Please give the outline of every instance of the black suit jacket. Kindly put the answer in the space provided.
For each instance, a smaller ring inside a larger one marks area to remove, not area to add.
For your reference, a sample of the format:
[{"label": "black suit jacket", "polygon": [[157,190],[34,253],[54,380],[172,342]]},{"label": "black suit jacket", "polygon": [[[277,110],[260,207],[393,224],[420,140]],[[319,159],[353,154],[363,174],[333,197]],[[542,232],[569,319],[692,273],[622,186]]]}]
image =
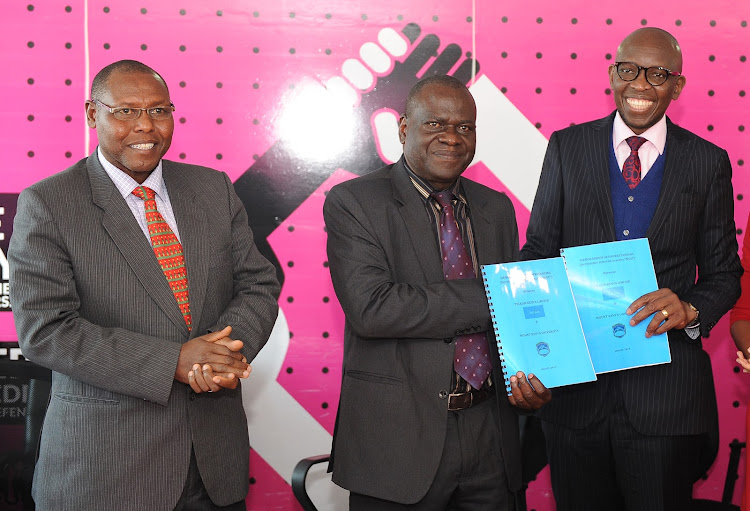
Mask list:
[{"label": "black suit jacket", "polygon": [[[435,476],[443,449],[448,415],[447,398],[453,372],[454,340],[455,335],[487,330],[493,355],[503,452],[511,490],[519,489],[521,480],[517,416],[503,392],[503,381],[491,328],[491,319],[481,279],[444,280],[437,236],[423,204],[401,161],[332,188],[323,207],[328,234],[328,255],[333,285],[346,317],[342,390],[334,438],[333,481],[349,490],[400,503],[417,503],[426,493]],[[480,265],[515,260],[518,254],[518,235],[513,206],[507,196],[463,178]]]},{"label": "black suit jacket", "polygon": [[[742,272],[737,253],[730,163],[727,152],[667,120],[666,162],[657,208],[647,232],[659,287],[668,288],[700,310],[700,332],[705,338],[722,315],[730,309],[740,294],[739,278]],[[672,330],[668,334],[672,359],[670,364],[635,369],[598,376],[600,381],[556,389],[552,402],[541,411],[541,418],[576,428],[584,427],[600,416],[609,389],[619,385],[627,413],[634,427],[641,433],[659,435],[699,434],[716,429],[716,404],[710,360],[699,339],[692,341],[683,330]],[[558,256],[560,248],[616,240],[615,235],[608,166],[614,111],[609,117],[554,132],[548,146],[527,232],[527,241],[521,252],[524,260]]]}]

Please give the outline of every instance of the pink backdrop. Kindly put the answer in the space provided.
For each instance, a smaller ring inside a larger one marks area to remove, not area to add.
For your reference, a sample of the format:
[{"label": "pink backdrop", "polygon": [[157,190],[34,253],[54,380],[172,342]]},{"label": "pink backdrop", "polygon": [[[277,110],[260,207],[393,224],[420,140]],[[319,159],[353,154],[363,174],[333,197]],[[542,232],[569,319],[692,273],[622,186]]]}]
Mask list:
[{"label": "pink backdrop", "polygon": [[[670,119],[727,149],[733,165],[739,245],[749,209],[742,197],[748,185],[747,97],[750,8],[729,0],[706,2],[663,0],[655,10],[653,1],[635,0],[627,5],[583,0],[541,0],[534,2],[391,0],[348,2],[342,0],[252,1],[144,0],[70,1],[30,0],[5,4],[0,25],[0,98],[0,152],[6,161],[0,172],[0,247],[7,251],[15,193],[87,155],[96,146],[95,135],[85,126],[83,105],[92,76],[106,64],[125,58],[140,60],[160,71],[169,85],[178,121],[168,158],[215,167],[236,180],[282,140],[312,143],[308,158],[331,145],[344,150],[357,127],[341,123],[326,101],[315,107],[297,100],[335,77],[354,78],[344,62],[359,59],[376,78],[393,72],[393,60],[403,61],[428,33],[439,37],[441,53],[452,43],[481,64],[472,88],[480,106],[478,155],[467,175],[508,192],[515,200],[520,229],[524,232],[546,138],[556,129],[607,115],[614,107],[608,88],[607,68],[622,37],[640,26],[659,26],[672,32],[683,45],[687,83],[682,95],[669,109]],[[277,410],[258,409],[254,396],[247,396],[249,422],[260,431],[274,429],[265,417],[311,425],[296,440],[316,451],[333,430],[341,372],[343,320],[328,276],[321,209],[325,189],[364,170],[333,166],[323,184],[281,222],[268,239],[286,278],[280,301],[286,324],[278,330],[284,344],[266,373],[274,385],[260,384],[256,395],[284,395]],[[750,386],[747,375],[735,372],[733,347],[725,317],[703,343],[713,359],[721,423],[721,452],[707,479],[695,485],[697,496],[720,498],[727,464],[728,444],[734,437],[744,441],[744,417]],[[288,461],[312,454],[252,432],[251,487],[248,510],[298,509],[288,486]],[[529,509],[554,509],[546,470],[528,491]],[[408,23],[418,24],[422,33],[414,43],[401,36],[402,52],[378,39],[380,34],[399,34]],[[352,112],[381,91],[359,83],[345,87],[354,102]],[[389,132],[371,125],[364,130],[375,138],[380,155],[389,154]],[[16,341],[11,312],[0,312],[0,341]],[[280,175],[276,184],[283,191],[284,179],[305,180],[305,165]],[[519,161],[502,161],[504,136],[511,140]],[[376,42],[390,62],[379,68],[373,47],[360,51],[367,42]],[[328,91],[331,108],[349,96]],[[735,502],[745,475],[742,469]]]}]

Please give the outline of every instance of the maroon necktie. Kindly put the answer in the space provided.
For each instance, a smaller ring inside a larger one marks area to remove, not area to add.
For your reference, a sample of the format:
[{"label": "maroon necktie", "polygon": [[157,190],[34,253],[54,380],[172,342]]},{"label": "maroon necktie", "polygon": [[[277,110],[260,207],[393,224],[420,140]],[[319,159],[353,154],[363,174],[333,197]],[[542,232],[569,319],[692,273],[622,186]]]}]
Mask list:
[{"label": "maroon necktie", "polygon": [[188,291],[188,282],[182,245],[167,223],[157,209],[154,191],[148,187],[140,186],[133,190],[132,194],[144,200],[145,216],[154,252],[168,282],[189,329],[191,329],[191,316]]},{"label": "maroon necktie", "polygon": [[[431,195],[441,207],[440,222],[440,238],[444,275],[446,279],[467,279],[476,278],[475,272],[472,261],[468,254],[455,218],[452,201],[454,196],[450,190],[435,192]],[[491,364],[487,338],[485,333],[478,333],[457,336],[454,363],[454,370],[475,389],[480,389],[491,371]]]},{"label": "maroon necktie", "polygon": [[639,148],[646,142],[646,139],[641,137],[634,136],[626,139],[626,142],[631,150],[630,154],[624,162],[622,174],[630,189],[636,188],[641,180],[641,164],[638,152]]}]

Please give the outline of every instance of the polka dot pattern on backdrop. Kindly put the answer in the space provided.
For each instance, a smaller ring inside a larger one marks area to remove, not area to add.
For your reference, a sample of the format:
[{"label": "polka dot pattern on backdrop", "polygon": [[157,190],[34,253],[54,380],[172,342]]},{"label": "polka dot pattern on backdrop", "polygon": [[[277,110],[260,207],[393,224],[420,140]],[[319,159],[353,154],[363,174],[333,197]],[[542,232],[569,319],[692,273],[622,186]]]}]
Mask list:
[{"label": "polka dot pattern on backdrop", "polygon": [[[742,11],[721,5],[703,5],[688,9],[679,0],[665,0],[659,13],[646,0],[638,0],[625,12],[603,2],[581,6],[581,2],[544,0],[533,5],[479,0],[474,13],[468,5],[387,0],[361,3],[352,10],[343,3],[302,1],[213,4],[194,0],[143,1],[111,0],[98,4],[75,2],[54,3],[29,1],[9,4],[2,13],[9,22],[0,59],[5,73],[0,88],[4,98],[14,98],[0,113],[0,146],[7,168],[24,170],[3,173],[0,190],[16,193],[47,174],[66,168],[95,148],[95,133],[86,147],[83,102],[89,93],[87,81],[106,63],[132,57],[155,67],[167,80],[176,110],[175,136],[167,158],[216,167],[234,180],[264,156],[280,137],[280,107],[291,104],[312,85],[340,75],[343,61],[358,57],[361,44],[377,40],[378,31],[387,26],[399,31],[407,22],[419,23],[423,36],[436,33],[442,49],[453,42],[461,47],[461,56],[477,55],[481,71],[546,138],[555,130],[604,116],[614,108],[607,73],[621,38],[631,30],[644,26],[659,26],[673,32],[683,46],[687,87],[669,109],[670,119],[727,149],[734,169],[737,228],[740,243],[750,205],[745,199],[750,182],[747,170],[748,147],[746,77],[750,29]],[[340,384],[343,335],[342,314],[330,284],[324,245],[326,236],[319,213],[326,189],[351,175],[344,169],[334,176],[272,234],[272,244],[287,277],[280,301],[291,330],[289,350],[278,381],[327,431],[332,431]],[[727,394],[720,397],[723,436],[740,438],[746,400],[741,394],[741,378],[724,352],[731,351],[724,322],[717,326],[706,349],[711,353],[718,384],[729,378]],[[250,472],[255,485],[248,509],[268,509],[277,502],[263,502],[266,489],[288,494],[288,485],[254,452]],[[530,508],[547,511],[551,497],[540,497],[533,485],[528,495]],[[528,212],[516,202],[522,236]],[[707,481],[696,484],[697,496],[717,478],[712,472]],[[480,164],[466,172],[490,172]],[[88,19],[88,40],[84,40],[84,19]],[[723,449],[716,464],[727,463]],[[470,45],[474,29],[478,46]]]}]

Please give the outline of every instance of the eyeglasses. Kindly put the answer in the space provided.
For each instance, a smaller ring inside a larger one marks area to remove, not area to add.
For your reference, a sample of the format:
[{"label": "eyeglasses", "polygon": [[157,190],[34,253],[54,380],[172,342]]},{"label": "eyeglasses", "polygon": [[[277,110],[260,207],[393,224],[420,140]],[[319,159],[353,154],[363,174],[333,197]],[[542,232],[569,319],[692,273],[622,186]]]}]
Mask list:
[{"label": "eyeglasses", "polygon": [[152,120],[159,121],[170,119],[175,108],[173,104],[166,106],[161,106],[146,108],[138,108],[126,107],[114,108],[107,105],[96,99],[90,101],[92,101],[108,110],[117,120],[128,121],[137,120],[140,116],[142,111],[145,111]]},{"label": "eyeglasses", "polygon": [[653,86],[658,86],[664,84],[670,76],[681,76],[681,72],[677,72],[661,67],[643,67],[631,62],[614,62],[618,75],[622,80],[628,82],[636,80],[639,75],[641,70],[644,70],[647,82]]}]

